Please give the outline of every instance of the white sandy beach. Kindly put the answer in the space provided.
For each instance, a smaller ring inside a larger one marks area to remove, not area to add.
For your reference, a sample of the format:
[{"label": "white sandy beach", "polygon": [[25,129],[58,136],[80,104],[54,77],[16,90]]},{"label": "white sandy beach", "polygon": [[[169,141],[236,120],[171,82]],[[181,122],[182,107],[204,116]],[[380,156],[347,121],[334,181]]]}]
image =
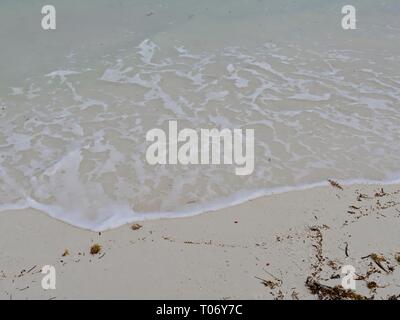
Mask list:
[{"label": "white sandy beach", "polygon": [[[89,298],[154,299],[318,299],[318,295],[311,294],[305,283],[308,277],[320,284],[332,286],[341,285],[341,266],[354,265],[358,279],[355,292],[368,298],[386,299],[400,294],[400,235],[399,231],[400,213],[400,185],[383,186],[373,185],[344,186],[342,190],[329,186],[263,197],[231,208],[187,218],[168,219],[140,222],[141,228],[135,231],[128,225],[109,231],[98,233],[78,229],[33,210],[5,212],[0,213],[0,299],[85,299]],[[42,275],[39,270],[45,265],[53,265],[56,269],[56,289],[44,291],[41,286]],[[102,246],[100,253],[91,256],[90,249],[95,242]],[[62,256],[66,249],[69,255]]]},{"label": "white sandy beach", "polygon": [[[52,0],[53,14],[43,14],[44,0],[30,1],[2,0],[0,8],[0,76],[0,299],[375,299],[396,299],[400,297],[400,45],[399,0],[355,0],[350,7],[341,1],[243,0],[216,1],[210,0],[118,0]],[[55,266],[57,288],[44,291],[42,284],[44,266]],[[356,287],[352,292],[342,286],[342,266],[354,266]],[[41,22],[54,19],[54,28],[46,29]]]}]

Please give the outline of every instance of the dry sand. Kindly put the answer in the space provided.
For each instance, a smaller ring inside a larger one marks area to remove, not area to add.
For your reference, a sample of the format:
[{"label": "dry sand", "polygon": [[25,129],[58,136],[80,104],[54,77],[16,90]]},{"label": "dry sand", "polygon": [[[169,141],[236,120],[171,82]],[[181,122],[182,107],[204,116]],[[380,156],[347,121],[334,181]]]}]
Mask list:
[{"label": "dry sand", "polygon": [[[318,294],[313,294],[306,285],[307,278],[330,287],[341,284],[341,266],[354,265],[357,274],[356,293],[382,300],[400,294],[400,234],[400,185],[385,186],[371,185],[343,186],[344,190],[330,186],[263,197],[237,206],[193,217],[139,222],[142,227],[135,231],[128,225],[101,234],[76,228],[51,218],[34,210],[25,210],[0,213],[0,299],[59,299],[112,298],[205,299],[318,299]],[[44,291],[41,286],[42,275],[39,270],[45,265],[53,265],[56,269],[56,289]],[[102,248],[98,254],[90,255],[90,248],[97,242]],[[62,256],[67,248],[69,254]]]}]

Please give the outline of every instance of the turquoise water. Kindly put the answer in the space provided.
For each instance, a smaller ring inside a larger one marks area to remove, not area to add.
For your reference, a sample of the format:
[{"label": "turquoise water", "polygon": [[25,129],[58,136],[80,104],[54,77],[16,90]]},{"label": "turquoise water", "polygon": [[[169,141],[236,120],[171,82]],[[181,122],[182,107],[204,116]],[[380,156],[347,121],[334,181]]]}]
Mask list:
[{"label": "turquoise water", "polygon": [[[57,29],[49,32],[41,29],[41,8],[47,1],[3,1],[0,7],[0,210],[35,208],[77,226],[98,230],[111,228],[133,220],[195,214],[241,202],[260,195],[319,185],[331,178],[346,182],[375,181],[389,182],[399,178],[400,94],[400,4],[396,1],[352,1],[357,10],[357,30],[342,30],[341,25],[343,1],[110,1],[52,1],[57,13]],[[151,166],[146,161],[146,132],[156,127],[167,128],[169,120],[177,120],[179,128],[250,128],[255,130],[255,170],[250,176],[239,177],[234,174],[234,167],[227,165]]]}]

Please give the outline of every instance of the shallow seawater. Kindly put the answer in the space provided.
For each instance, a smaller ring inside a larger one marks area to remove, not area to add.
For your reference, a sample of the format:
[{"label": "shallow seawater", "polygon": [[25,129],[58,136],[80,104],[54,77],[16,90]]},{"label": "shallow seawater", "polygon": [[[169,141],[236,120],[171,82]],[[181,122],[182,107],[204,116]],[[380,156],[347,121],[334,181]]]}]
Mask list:
[{"label": "shallow seawater", "polygon": [[[53,1],[57,14],[57,30],[45,31],[40,28],[42,1],[7,1],[0,2],[0,210],[33,207],[74,225],[95,230],[111,228],[133,220],[194,214],[240,202],[255,196],[317,185],[329,179],[338,179],[344,182],[392,181],[400,177],[400,4],[396,1],[352,1],[357,10],[357,30],[342,30],[341,23],[343,1],[309,1],[305,2],[260,0],[234,1],[132,1],[91,0]],[[176,120],[179,128],[255,129],[255,166],[252,175],[236,176],[234,165],[148,165],[145,155],[149,144],[145,133],[154,128],[167,129],[170,120]]]}]

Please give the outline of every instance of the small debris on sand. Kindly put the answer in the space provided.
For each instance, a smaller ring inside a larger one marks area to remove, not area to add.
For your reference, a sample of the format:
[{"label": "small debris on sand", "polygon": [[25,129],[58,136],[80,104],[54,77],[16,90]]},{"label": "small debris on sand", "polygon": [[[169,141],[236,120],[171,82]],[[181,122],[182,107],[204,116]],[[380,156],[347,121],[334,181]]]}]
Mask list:
[{"label": "small debris on sand", "polygon": [[68,249],[65,249],[62,255],[62,257],[68,256],[69,254],[69,253]]},{"label": "small debris on sand", "polygon": [[347,242],[345,244],[345,253],[346,257],[349,257],[348,249],[348,245],[349,246]]},{"label": "small debris on sand", "polygon": [[368,199],[369,198],[368,195],[360,193],[359,193],[357,197],[357,201],[362,201],[362,199]]},{"label": "small debris on sand", "polygon": [[362,259],[369,257],[373,260],[378,267],[387,273],[388,273],[388,271],[382,264],[382,262],[386,262],[386,260],[384,256],[379,254],[373,253],[365,257],[362,257]]},{"label": "small debris on sand", "polygon": [[101,250],[101,246],[98,244],[94,244],[90,249],[90,254],[94,255],[99,253]]},{"label": "small debris on sand", "polygon": [[292,300],[299,300],[299,293],[294,290],[293,291],[291,295]]},{"label": "small debris on sand", "polygon": [[131,227],[132,230],[138,230],[142,228],[142,225],[138,224],[133,224]]},{"label": "small debris on sand", "polygon": [[280,285],[276,282],[272,282],[274,281],[266,280],[258,277],[254,277],[257,279],[261,281],[261,282],[264,286],[269,288],[272,289],[276,288],[276,287]]},{"label": "small debris on sand", "polygon": [[328,180],[328,181],[331,185],[332,186],[341,190],[343,190],[343,187],[337,182],[333,180]]},{"label": "small debris on sand", "polygon": [[27,273],[29,273],[34,270],[37,266],[36,264],[35,266],[34,266],[27,271]]},{"label": "small debris on sand", "polygon": [[382,197],[388,194],[386,192],[385,193],[382,187],[380,191],[375,193],[375,197]]},{"label": "small debris on sand", "polygon": [[367,283],[367,285],[368,289],[373,290],[377,288],[378,288],[378,286],[376,282],[375,281],[371,281]]}]

